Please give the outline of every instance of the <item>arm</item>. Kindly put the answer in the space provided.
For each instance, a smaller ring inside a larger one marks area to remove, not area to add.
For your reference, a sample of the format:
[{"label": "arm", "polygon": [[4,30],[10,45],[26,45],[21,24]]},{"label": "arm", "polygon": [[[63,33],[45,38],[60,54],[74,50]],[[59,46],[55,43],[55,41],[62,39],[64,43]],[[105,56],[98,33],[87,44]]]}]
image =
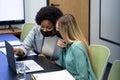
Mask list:
[{"label": "arm", "polygon": [[82,46],[74,46],[76,47],[72,48],[73,50],[72,51],[74,62],[75,72],[74,76],[76,80],[88,80],[88,76],[87,63],[87,59],[85,58],[87,58],[85,54],[87,54],[85,50]]},{"label": "arm", "polygon": [[14,53],[17,55],[22,57],[23,56],[27,55],[30,49],[31,51],[32,47],[32,44],[34,44],[33,41],[34,41],[35,29],[32,29],[25,39],[24,42],[23,42],[21,47],[19,48],[14,48]]},{"label": "arm", "polygon": [[58,55],[59,57],[59,65],[63,67],[64,69],[65,67],[65,62],[64,58],[65,58],[66,49],[65,48],[60,50]]}]

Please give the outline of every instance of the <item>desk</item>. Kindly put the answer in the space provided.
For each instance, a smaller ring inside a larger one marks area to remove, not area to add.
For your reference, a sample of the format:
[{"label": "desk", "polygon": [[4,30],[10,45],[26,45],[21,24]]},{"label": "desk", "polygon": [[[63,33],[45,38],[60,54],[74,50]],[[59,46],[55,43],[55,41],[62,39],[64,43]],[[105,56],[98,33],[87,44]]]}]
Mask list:
[{"label": "desk", "polygon": [[20,39],[15,36],[12,34],[0,34],[0,48],[4,47],[5,45],[4,41],[6,40],[7,41],[11,43],[9,44],[16,46],[20,46],[21,44],[21,43]]},{"label": "desk", "polygon": [[[0,80],[17,80],[17,74],[12,71],[12,70],[8,65],[7,59],[5,55],[0,52]],[[47,58],[39,57],[37,55],[35,56],[29,56],[25,58],[21,59],[18,60],[26,60],[33,59],[35,61],[44,68],[44,70],[39,72],[43,73],[41,72],[45,72],[54,71],[61,70],[63,69],[59,66],[55,64],[52,64],[49,60],[45,59]],[[26,78],[26,80],[32,80],[30,74],[32,73],[27,73]]]},{"label": "desk", "polygon": [[[6,55],[4,55],[1,51],[0,54],[0,80],[17,80],[17,74],[16,73],[11,70],[13,69],[10,69],[10,66],[9,68],[7,60]],[[16,59],[19,60],[27,60],[32,59],[38,63],[38,64],[44,68],[44,70],[39,72],[46,72],[59,70],[63,69],[61,67],[55,64],[53,64],[47,59],[42,57],[38,57],[37,55],[33,56],[28,56],[22,59]],[[0,34],[0,42],[1,42],[5,40],[11,41],[18,40],[20,39],[16,38],[13,34]],[[28,73],[26,76],[27,79],[25,80],[32,80],[30,74],[32,73]]]},{"label": "desk", "polygon": [[0,29],[0,34],[9,34],[20,35],[21,33],[21,29],[17,28],[14,28],[14,32],[10,29]]},{"label": "desk", "polygon": [[12,34],[0,34],[0,42],[4,42],[4,40],[11,41],[17,41],[21,40]]},{"label": "desk", "polygon": [[13,34],[17,37],[20,38],[21,32],[22,30],[18,28],[14,28],[14,32],[13,33],[12,29],[0,29],[0,34]]}]

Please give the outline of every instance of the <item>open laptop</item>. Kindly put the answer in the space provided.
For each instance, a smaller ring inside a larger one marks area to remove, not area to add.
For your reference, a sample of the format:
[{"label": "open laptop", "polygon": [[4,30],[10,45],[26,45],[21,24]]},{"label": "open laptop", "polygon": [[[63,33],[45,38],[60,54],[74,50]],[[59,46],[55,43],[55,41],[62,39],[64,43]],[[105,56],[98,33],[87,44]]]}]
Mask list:
[{"label": "open laptop", "polygon": [[[7,56],[8,65],[12,68],[13,71],[17,73],[16,64],[20,61],[16,61],[14,54],[14,51],[12,46],[9,42],[5,41],[6,50]],[[33,60],[23,60],[25,61],[21,61],[24,62],[24,63],[26,67],[26,71],[25,69],[26,73],[28,72],[32,72],[44,70],[42,67]]]}]

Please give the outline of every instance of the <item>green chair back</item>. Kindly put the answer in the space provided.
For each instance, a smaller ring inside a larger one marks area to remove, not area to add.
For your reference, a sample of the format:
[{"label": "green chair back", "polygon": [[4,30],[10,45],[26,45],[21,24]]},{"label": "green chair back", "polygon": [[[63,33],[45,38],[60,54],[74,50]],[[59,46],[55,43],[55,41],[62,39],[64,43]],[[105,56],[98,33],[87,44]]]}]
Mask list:
[{"label": "green chair back", "polygon": [[108,59],[109,58],[110,52],[109,48],[106,47],[102,45],[94,45],[96,44],[92,45],[94,44],[90,45],[89,48],[91,53],[91,57],[93,70],[96,76],[97,80],[103,80],[103,76],[105,71]]},{"label": "green chair back", "polygon": [[109,73],[108,80],[120,80],[120,60],[115,60],[112,65],[111,69]]},{"label": "green chair back", "polygon": [[37,25],[34,23],[25,23],[23,26],[21,34],[20,39],[23,41],[28,34],[31,29]]}]

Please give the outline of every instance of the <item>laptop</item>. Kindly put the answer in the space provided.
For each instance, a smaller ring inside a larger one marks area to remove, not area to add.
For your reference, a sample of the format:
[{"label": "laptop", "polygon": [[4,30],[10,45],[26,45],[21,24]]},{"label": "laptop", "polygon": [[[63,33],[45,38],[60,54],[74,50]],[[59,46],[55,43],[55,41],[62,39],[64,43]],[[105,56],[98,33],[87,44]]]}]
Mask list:
[{"label": "laptop", "polygon": [[[16,61],[14,54],[14,51],[12,45],[7,41],[5,41],[6,50],[7,56],[6,54],[7,58],[8,64],[13,71],[17,73],[17,67],[16,66],[18,62],[19,64],[19,61]],[[23,60],[22,63],[23,61],[26,67],[25,69],[27,70],[25,70],[27,74],[29,72],[34,72],[44,70],[42,67],[33,60]]]}]

